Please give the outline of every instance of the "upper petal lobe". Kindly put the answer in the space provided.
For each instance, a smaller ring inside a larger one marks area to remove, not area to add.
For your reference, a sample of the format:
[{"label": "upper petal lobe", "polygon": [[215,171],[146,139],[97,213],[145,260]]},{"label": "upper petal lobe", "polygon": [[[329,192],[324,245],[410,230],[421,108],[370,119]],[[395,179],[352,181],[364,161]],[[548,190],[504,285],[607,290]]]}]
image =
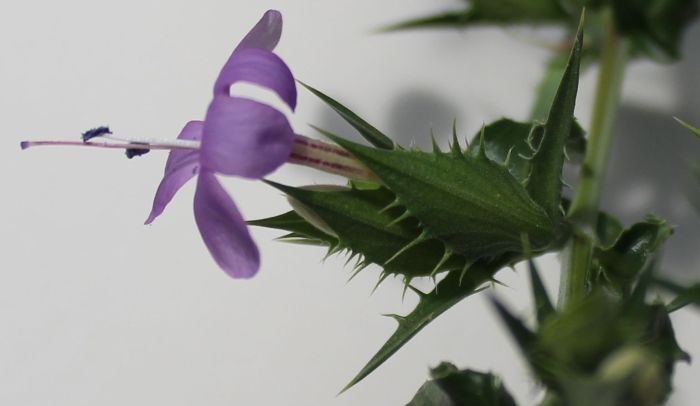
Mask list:
[{"label": "upper petal lobe", "polygon": [[234,83],[243,81],[252,83],[272,90],[294,111],[297,98],[296,86],[293,75],[288,67],[281,58],[269,51],[258,49],[245,49],[234,54],[223,68],[214,86],[214,96],[223,95],[228,96],[230,88]]},{"label": "upper petal lobe", "polygon": [[281,36],[283,23],[282,16],[280,12],[276,10],[268,10],[259,21],[240,42],[234,52],[240,50],[250,48],[257,48],[271,51],[275,48],[279,41]]}]

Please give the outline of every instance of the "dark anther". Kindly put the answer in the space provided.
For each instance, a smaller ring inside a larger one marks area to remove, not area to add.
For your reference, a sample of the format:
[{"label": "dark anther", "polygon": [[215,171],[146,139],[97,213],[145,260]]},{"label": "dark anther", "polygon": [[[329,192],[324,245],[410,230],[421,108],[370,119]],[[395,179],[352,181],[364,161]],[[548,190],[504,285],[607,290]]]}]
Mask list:
[{"label": "dark anther", "polygon": [[[148,149],[134,148],[130,148],[125,150],[125,152],[128,159],[132,159],[134,157],[143,155],[151,151]],[[131,143],[134,144],[140,144],[142,143]]]},{"label": "dark anther", "polygon": [[111,129],[110,131],[109,127],[104,126],[100,126],[86,131],[82,134],[82,139],[85,143],[86,142],[93,138],[105,135],[106,134],[112,134]]}]

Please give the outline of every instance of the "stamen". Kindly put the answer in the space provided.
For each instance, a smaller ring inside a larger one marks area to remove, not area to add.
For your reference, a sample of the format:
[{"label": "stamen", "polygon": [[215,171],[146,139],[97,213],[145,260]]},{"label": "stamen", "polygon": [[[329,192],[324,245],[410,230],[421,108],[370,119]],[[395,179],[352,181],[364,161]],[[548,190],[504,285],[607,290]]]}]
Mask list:
[{"label": "stamen", "polygon": [[40,146],[60,146],[81,147],[111,149],[119,149],[126,150],[130,149],[145,150],[199,150],[199,142],[193,141],[172,141],[160,144],[138,143],[134,142],[130,143],[100,142],[92,141],[85,142],[81,141],[43,141],[24,141],[19,144],[23,150],[28,148]]},{"label": "stamen", "polygon": [[[292,149],[288,162],[313,168],[324,172],[336,174],[350,179],[375,183],[381,183],[378,177],[368,168],[347,151],[338,146],[296,134],[292,144]],[[196,151],[200,149],[200,141],[184,140],[162,140],[131,138],[113,136],[107,127],[99,127],[88,131],[83,134],[83,141],[58,141],[54,140],[24,141],[20,143],[22,149],[40,146],[62,146],[125,150],[127,158],[143,155],[152,150],[183,150]],[[110,141],[98,141],[94,139],[105,139]]]}]

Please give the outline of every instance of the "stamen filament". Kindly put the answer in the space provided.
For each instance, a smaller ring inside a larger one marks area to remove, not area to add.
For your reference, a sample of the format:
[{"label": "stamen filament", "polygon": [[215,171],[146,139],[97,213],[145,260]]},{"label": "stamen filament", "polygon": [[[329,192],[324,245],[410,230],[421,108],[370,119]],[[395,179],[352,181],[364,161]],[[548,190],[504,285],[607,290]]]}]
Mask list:
[{"label": "stamen filament", "polygon": [[22,149],[39,146],[59,146],[82,147],[86,147],[110,149],[125,149],[162,150],[199,150],[199,142],[195,141],[172,141],[160,143],[143,143],[134,141],[130,143],[122,143],[85,141],[24,141],[20,144]]},{"label": "stamen filament", "polygon": [[[134,144],[163,145],[190,147],[193,147],[190,149],[199,149],[200,145],[200,141],[186,140],[165,140],[153,138],[143,138],[129,137],[119,136],[111,134],[106,134],[99,137],[102,139],[106,139]],[[156,149],[155,147],[150,149]]]},{"label": "stamen filament", "polygon": [[[300,135],[296,135],[292,143],[292,150],[288,162],[313,168],[325,172],[339,175],[349,179],[379,183],[379,178],[370,170],[347,151],[335,145],[313,139]],[[58,146],[81,147],[109,149],[136,150],[190,150],[195,151],[200,149],[200,142],[187,140],[169,140],[165,141],[150,139],[143,139],[119,137],[106,134],[91,139],[87,141],[59,141],[55,140],[27,141],[20,142],[22,149],[40,146]],[[98,139],[108,139],[116,142],[95,141]]]}]

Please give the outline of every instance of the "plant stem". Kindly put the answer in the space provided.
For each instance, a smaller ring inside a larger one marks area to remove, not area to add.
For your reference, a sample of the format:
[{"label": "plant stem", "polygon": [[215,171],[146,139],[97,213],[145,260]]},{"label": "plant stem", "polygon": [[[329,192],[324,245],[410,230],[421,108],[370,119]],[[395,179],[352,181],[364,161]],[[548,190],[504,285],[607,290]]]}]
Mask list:
[{"label": "plant stem", "polygon": [[606,28],[602,52],[592,120],[586,153],[581,169],[580,177],[568,215],[575,227],[574,235],[565,250],[562,260],[562,272],[559,297],[559,306],[563,307],[585,296],[587,280],[593,249],[593,241],[600,200],[613,136],[613,129],[620,98],[625,66],[628,60],[630,47],[629,41],[617,32],[611,11],[606,9],[604,17]]}]

